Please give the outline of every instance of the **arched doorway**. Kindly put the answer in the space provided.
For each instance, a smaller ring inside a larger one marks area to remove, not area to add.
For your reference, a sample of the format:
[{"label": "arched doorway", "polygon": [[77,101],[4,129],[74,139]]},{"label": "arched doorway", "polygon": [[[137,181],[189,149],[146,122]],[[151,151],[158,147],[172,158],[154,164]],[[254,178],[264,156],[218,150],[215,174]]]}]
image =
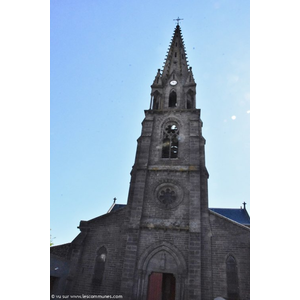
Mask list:
[{"label": "arched doorway", "polygon": [[186,263],[180,251],[173,245],[167,242],[160,242],[154,244],[144,251],[140,258],[138,265],[138,274],[136,290],[137,299],[146,300],[177,300],[184,299],[184,289],[187,271]]}]

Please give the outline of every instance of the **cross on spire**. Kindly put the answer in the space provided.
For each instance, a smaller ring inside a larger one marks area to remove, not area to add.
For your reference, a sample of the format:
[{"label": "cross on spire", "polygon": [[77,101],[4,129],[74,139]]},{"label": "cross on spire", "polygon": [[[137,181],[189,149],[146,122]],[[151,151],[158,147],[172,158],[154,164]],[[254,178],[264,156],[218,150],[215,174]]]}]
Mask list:
[{"label": "cross on spire", "polygon": [[180,19],[179,16],[177,19],[173,19],[173,21],[177,21],[177,25],[179,25],[179,21],[183,20],[184,19]]}]

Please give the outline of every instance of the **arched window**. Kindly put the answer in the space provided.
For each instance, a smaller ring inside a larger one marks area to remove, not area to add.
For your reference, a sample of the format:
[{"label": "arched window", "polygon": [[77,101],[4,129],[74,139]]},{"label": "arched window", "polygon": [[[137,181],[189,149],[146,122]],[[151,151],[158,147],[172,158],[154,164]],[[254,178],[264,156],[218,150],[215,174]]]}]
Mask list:
[{"label": "arched window", "polygon": [[160,105],[160,98],[161,94],[159,92],[155,91],[155,93],[153,95],[153,102],[152,109],[155,110],[159,109]]},{"label": "arched window", "polygon": [[236,261],[232,255],[229,255],[226,261],[226,265],[227,285],[227,292],[228,300],[239,300],[239,290],[238,277],[237,266]]},{"label": "arched window", "polygon": [[159,100],[158,95],[156,95],[154,96],[153,105],[153,109],[156,110],[159,108]]},{"label": "arched window", "polygon": [[177,107],[177,95],[175,91],[172,91],[169,96],[169,107]]},{"label": "arched window", "polygon": [[107,256],[107,251],[105,247],[103,245],[97,252],[97,253],[94,270],[93,278],[93,282],[99,285],[101,285],[103,278],[105,267],[106,260]]},{"label": "arched window", "polygon": [[153,105],[153,109],[156,110],[159,108],[159,102],[157,97],[154,97]]},{"label": "arched window", "polygon": [[189,90],[186,96],[186,105],[187,109],[191,109],[194,108],[194,93],[190,90]]},{"label": "arched window", "polygon": [[176,124],[174,123],[173,123],[166,126],[163,133],[163,139],[162,154],[162,158],[177,158],[178,156],[178,139],[179,131]]}]

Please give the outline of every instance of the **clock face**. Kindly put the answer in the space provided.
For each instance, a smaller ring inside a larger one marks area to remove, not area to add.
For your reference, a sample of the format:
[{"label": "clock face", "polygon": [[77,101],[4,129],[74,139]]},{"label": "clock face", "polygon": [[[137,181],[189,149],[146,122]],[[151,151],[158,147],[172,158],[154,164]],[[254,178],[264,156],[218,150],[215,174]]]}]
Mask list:
[{"label": "clock face", "polygon": [[170,85],[172,85],[173,86],[177,84],[177,81],[176,80],[172,80],[171,82],[170,80]]}]

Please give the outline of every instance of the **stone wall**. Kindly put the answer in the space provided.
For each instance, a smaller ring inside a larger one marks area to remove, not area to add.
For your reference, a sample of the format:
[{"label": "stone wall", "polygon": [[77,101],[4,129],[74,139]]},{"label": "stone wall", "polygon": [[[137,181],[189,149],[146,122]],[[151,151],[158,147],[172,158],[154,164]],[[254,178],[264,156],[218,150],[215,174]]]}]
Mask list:
[{"label": "stone wall", "polygon": [[247,227],[239,224],[213,212],[210,212],[210,220],[212,231],[212,262],[213,282],[214,298],[219,296],[227,298],[227,288],[226,265],[226,261],[229,255],[231,255],[235,258],[237,265],[238,279],[239,283],[240,299],[246,300],[250,300],[250,229]]},{"label": "stone wall", "polygon": [[[71,294],[80,294],[84,293],[89,294],[104,294],[116,295],[120,293],[121,279],[124,257],[124,253],[126,237],[126,233],[124,232],[127,212],[126,207],[124,207],[116,211],[88,221],[85,225],[88,229],[88,232],[80,248],[80,253],[74,277],[72,280]],[[95,279],[94,272],[99,249],[104,246],[106,248],[107,254],[105,258],[103,278],[101,283]]]}]

